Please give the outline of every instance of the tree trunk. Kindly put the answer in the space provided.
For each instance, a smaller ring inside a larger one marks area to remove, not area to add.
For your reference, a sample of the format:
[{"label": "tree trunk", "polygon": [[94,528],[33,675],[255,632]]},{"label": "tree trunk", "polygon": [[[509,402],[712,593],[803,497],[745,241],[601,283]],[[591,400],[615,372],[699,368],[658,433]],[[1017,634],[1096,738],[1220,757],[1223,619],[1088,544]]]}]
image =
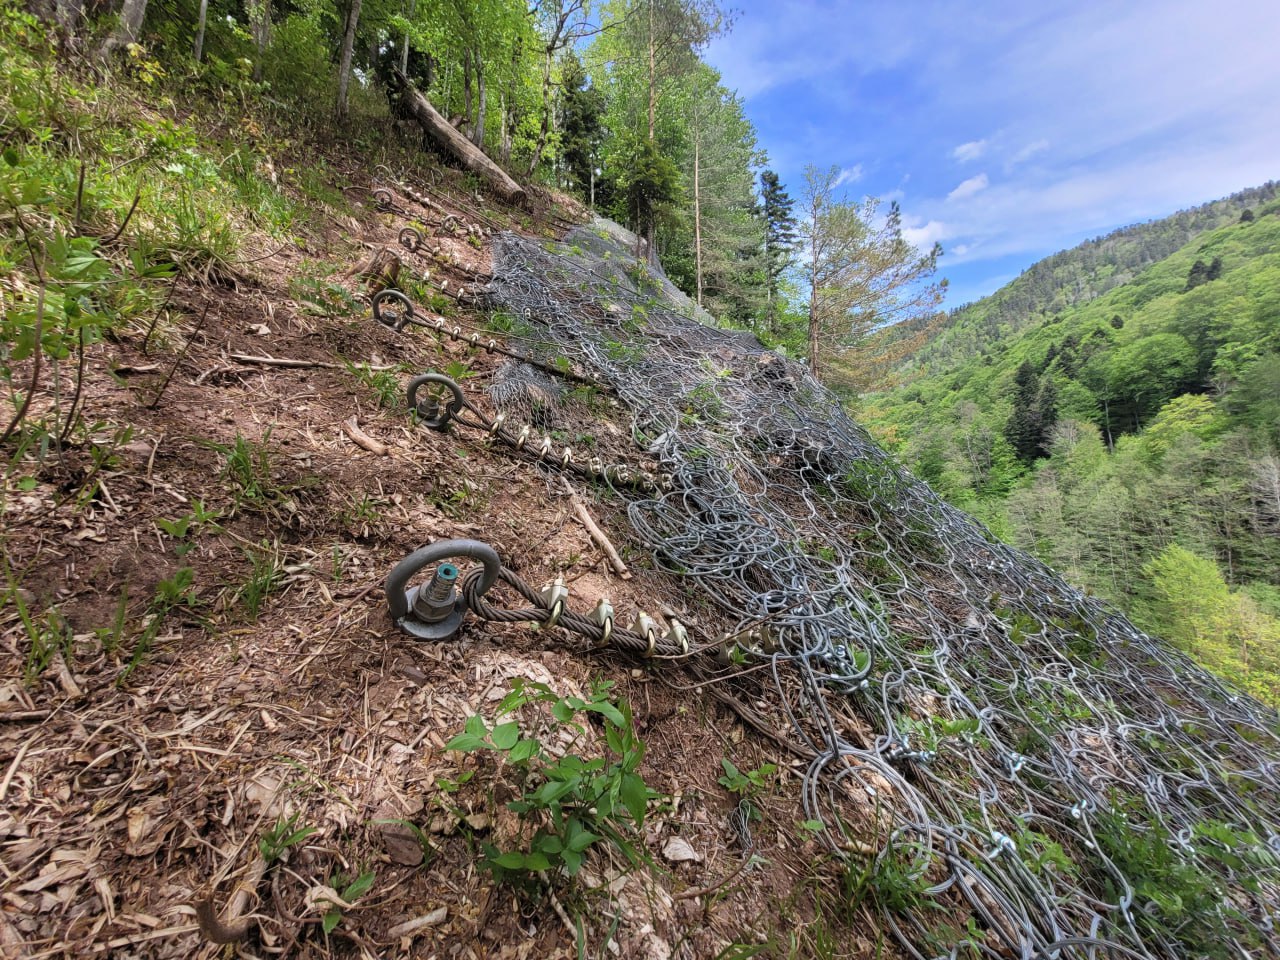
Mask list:
[{"label": "tree trunk", "polygon": [[[403,40],[400,66],[401,72],[407,75],[408,67],[409,45],[409,37],[407,32]],[[411,21],[415,13],[416,7],[416,0],[410,0],[407,19]]]},{"label": "tree trunk", "polygon": [[478,148],[483,149],[485,132],[485,120],[487,96],[487,90],[484,73],[484,66],[479,51],[475,50],[473,54],[474,58],[477,93],[477,106],[475,122],[471,135],[472,143]]},{"label": "tree trunk", "polygon": [[815,216],[815,222],[812,228],[814,232],[811,242],[810,288],[808,333],[809,345],[809,372],[817,379],[819,375],[819,317],[817,275],[817,241],[816,232],[818,228]]},{"label": "tree trunk", "polygon": [[419,124],[438,147],[460,161],[466,169],[484,178],[498,196],[510,203],[523,203],[526,192],[504,171],[449,123],[408,80],[400,71],[394,69],[388,82],[393,92],[399,95],[406,110]]},{"label": "tree trunk", "polygon": [[696,291],[696,305],[701,308],[703,304],[703,286],[700,187],[700,155],[698,131],[695,126],[693,139],[694,155],[693,182],[694,200],[695,256]]},{"label": "tree trunk", "polygon": [[[256,16],[253,26],[253,33],[256,44],[257,52],[253,70],[253,78],[255,82],[261,82],[263,74],[263,68],[266,51],[270,44],[271,34],[271,0],[256,0]],[[201,0],[202,8],[207,4],[207,0]]]},{"label": "tree trunk", "polygon": [[339,119],[345,119],[348,114],[348,91],[355,37],[361,10],[362,0],[351,0],[351,6],[346,24],[341,52],[339,75],[339,85],[336,109],[336,113]]},{"label": "tree trunk", "polygon": [[648,140],[654,141],[656,134],[656,101],[657,97],[656,74],[656,53],[654,31],[655,30],[653,0],[649,0],[648,7],[649,28],[648,39]]},{"label": "tree trunk", "polygon": [[98,54],[101,59],[106,59],[118,51],[131,45],[137,43],[147,7],[147,0],[123,0],[117,25],[100,46]]},{"label": "tree trunk", "polygon": [[472,89],[472,63],[470,49],[463,54],[463,71],[464,115],[466,123],[470,124],[472,117],[473,100]]},{"label": "tree trunk", "polygon": [[541,160],[549,133],[551,114],[551,105],[550,100],[553,50],[549,45],[545,52],[542,81],[542,112],[539,132],[527,174],[531,178]]},{"label": "tree trunk", "polygon": [[193,58],[198,65],[202,60],[203,46],[206,28],[208,0],[200,0],[198,15],[198,19],[197,30],[193,48]]}]

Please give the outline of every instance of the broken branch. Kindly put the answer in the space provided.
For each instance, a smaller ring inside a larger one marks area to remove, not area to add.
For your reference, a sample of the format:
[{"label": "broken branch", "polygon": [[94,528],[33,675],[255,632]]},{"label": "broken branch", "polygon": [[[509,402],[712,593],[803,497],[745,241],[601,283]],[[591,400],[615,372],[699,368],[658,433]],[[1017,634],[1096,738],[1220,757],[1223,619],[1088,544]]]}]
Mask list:
[{"label": "broken branch", "polygon": [[607,536],[594,521],[585,506],[577,496],[565,478],[561,477],[563,485],[579,520],[587,530],[591,538],[605,554],[613,568],[620,578],[625,580],[630,579],[632,575]]},{"label": "broken branch", "polygon": [[387,456],[390,450],[386,445],[364,433],[359,427],[357,417],[353,416],[343,423],[343,430],[352,441],[362,448],[379,456]]}]

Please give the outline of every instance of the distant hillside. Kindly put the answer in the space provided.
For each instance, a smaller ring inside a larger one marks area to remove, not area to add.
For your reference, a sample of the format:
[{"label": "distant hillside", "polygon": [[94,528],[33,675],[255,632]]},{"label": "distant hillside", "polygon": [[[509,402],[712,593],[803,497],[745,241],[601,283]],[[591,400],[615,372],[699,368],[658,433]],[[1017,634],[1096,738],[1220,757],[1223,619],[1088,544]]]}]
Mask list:
[{"label": "distant hillside", "polygon": [[[1156,223],[1135,227],[1045,260],[993,296],[954,314],[949,329],[911,358],[912,374],[902,387],[864,398],[859,418],[915,472],[951,502],[982,517],[1003,539],[1033,551],[1077,583],[1115,601],[1147,628],[1179,641],[1203,661],[1280,703],[1280,199],[1273,184]],[[1193,238],[1143,268],[1125,265],[1130,258],[1149,257],[1189,232]]]},{"label": "distant hillside", "polygon": [[1243,211],[1271,203],[1280,193],[1280,182],[1274,181],[1156,220],[1124,227],[1039,261],[994,294],[954,310],[938,334],[904,364],[905,370],[937,373],[963,363],[967,357],[1066,308],[1088,302],[1136,278],[1143,270],[1173,254],[1199,235],[1237,221]]}]

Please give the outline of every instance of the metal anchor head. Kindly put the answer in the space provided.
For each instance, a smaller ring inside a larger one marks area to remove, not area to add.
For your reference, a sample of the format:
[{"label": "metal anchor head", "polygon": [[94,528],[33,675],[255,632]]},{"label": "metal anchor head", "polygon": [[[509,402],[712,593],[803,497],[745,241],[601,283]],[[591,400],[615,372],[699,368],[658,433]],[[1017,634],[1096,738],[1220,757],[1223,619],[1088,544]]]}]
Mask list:
[{"label": "metal anchor head", "polygon": [[[484,573],[478,585],[478,592],[481,596],[497,579],[501,566],[497,553],[487,544],[470,540],[451,540],[438,542],[419,549],[399,563],[388,576],[386,592],[389,613],[397,625],[407,633],[422,639],[445,640],[453,638],[457,634],[467,610],[466,600],[458,589],[461,573],[458,565],[450,561],[456,557],[478,560],[484,566]],[[409,583],[411,577],[420,570],[425,570],[432,564],[436,564],[428,581],[415,586]]]}]

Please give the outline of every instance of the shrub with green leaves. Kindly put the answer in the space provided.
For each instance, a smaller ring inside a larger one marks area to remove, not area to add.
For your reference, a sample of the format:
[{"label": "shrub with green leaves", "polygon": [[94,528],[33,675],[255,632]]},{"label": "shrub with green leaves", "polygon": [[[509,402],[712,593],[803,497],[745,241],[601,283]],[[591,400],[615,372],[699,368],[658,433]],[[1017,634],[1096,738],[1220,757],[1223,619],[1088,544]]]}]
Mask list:
[{"label": "shrub with green leaves", "polygon": [[[469,717],[463,731],[448,742],[447,749],[467,753],[500,755],[504,762],[500,768],[514,773],[519,796],[506,806],[519,817],[521,833],[516,846],[505,850],[483,842],[484,866],[499,880],[528,881],[558,870],[573,878],[581,868],[587,849],[602,840],[611,843],[633,863],[640,858],[631,841],[643,824],[648,801],[655,795],[637,772],[645,747],[636,735],[628,703],[611,699],[612,682],[595,683],[588,697],[561,697],[545,684],[517,680],[498,708],[494,724],[479,715]],[[522,731],[519,720],[500,720],[529,704],[550,704],[551,734],[567,729],[573,736],[568,750],[558,756],[546,746],[559,736],[542,739]],[[603,725],[604,755],[587,756],[574,751],[582,744],[600,745],[588,718],[599,718]]]}]

